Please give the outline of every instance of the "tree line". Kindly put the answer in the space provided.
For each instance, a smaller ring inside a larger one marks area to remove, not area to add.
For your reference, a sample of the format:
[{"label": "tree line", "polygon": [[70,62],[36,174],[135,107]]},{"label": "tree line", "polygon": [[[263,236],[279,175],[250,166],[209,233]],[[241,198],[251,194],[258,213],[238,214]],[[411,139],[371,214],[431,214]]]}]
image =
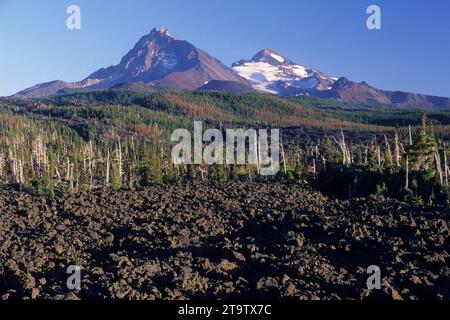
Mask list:
[{"label": "tree line", "polygon": [[5,186],[18,188],[39,195],[53,196],[59,193],[71,193],[105,188],[120,189],[134,189],[186,179],[221,180],[275,180],[290,183],[307,183],[333,195],[346,197],[371,195],[396,197],[421,203],[447,203],[450,170],[448,160],[449,153],[448,144],[434,136],[433,128],[427,124],[426,115],[422,116],[421,126],[415,128],[409,127],[406,136],[397,131],[389,135],[374,135],[372,140],[364,142],[349,142],[344,131],[336,132],[314,141],[305,141],[302,145],[286,140],[280,151],[281,171],[275,178],[260,177],[256,166],[246,165],[173,165],[171,157],[171,145],[168,141],[168,132],[162,126],[141,124],[131,131],[116,130],[114,126],[104,128],[101,134],[85,140],[73,129],[57,122],[36,120],[21,116],[2,114],[0,118],[0,182]]}]

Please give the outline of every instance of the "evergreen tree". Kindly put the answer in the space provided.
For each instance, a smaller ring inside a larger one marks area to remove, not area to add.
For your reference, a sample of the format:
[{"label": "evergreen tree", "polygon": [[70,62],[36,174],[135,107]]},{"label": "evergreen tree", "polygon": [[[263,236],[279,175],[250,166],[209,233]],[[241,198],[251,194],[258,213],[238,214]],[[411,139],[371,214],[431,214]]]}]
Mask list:
[{"label": "evergreen tree", "polygon": [[148,159],[148,163],[147,168],[148,172],[147,179],[147,185],[158,185],[163,183],[162,166],[161,160],[158,155],[158,154],[154,148],[150,152]]},{"label": "evergreen tree", "polygon": [[408,149],[409,158],[413,168],[416,170],[428,170],[432,167],[434,160],[434,156],[437,150],[436,140],[432,131],[427,128],[426,120],[426,116],[423,112],[422,117],[421,125],[418,133],[414,139],[412,145]]},{"label": "evergreen tree", "polygon": [[376,171],[379,169],[377,159],[377,150],[376,145],[373,141],[372,143],[368,150],[368,158],[367,156],[368,163],[368,167],[370,171]]},{"label": "evergreen tree", "polygon": [[167,171],[167,175],[165,175],[164,180],[165,183],[172,183],[176,182],[178,178],[177,175],[175,168],[171,161],[168,161]]},{"label": "evergreen tree", "polygon": [[121,178],[120,167],[117,161],[112,161],[111,166],[111,184],[112,188],[116,190],[120,190],[122,187],[122,182]]},{"label": "evergreen tree", "polygon": [[225,168],[223,164],[215,164],[211,166],[209,176],[212,180],[222,181],[226,181],[227,179],[225,171]]},{"label": "evergreen tree", "polygon": [[328,135],[324,140],[319,149],[320,154],[325,158],[327,163],[334,164],[342,163],[343,159],[342,158],[342,153],[339,151],[334,142]]}]

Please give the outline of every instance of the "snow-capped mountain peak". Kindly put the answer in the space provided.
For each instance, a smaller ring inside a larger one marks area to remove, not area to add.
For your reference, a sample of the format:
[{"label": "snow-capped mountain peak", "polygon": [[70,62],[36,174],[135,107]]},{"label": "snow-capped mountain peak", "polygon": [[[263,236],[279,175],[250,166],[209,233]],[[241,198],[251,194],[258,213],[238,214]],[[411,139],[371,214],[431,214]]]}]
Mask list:
[{"label": "snow-capped mountain peak", "polygon": [[286,58],[282,55],[275,51],[269,48],[265,48],[267,49],[262,50],[255,55],[251,60],[251,61],[256,62],[263,62],[268,63],[272,65],[279,65],[290,64],[291,62]]},{"label": "snow-capped mountain peak", "polygon": [[160,35],[165,37],[172,38],[174,40],[176,40],[176,38],[171,34],[167,28],[158,28],[160,29],[154,28],[151,32],[150,34],[151,36],[156,34],[160,34]]},{"label": "snow-capped mountain peak", "polygon": [[272,49],[265,49],[260,51],[251,60],[242,60],[232,65],[233,69],[241,76],[250,82],[256,90],[273,94],[282,95],[293,95],[313,93],[318,91],[329,90],[338,78],[331,77],[318,71],[312,69],[295,63],[285,57]]}]

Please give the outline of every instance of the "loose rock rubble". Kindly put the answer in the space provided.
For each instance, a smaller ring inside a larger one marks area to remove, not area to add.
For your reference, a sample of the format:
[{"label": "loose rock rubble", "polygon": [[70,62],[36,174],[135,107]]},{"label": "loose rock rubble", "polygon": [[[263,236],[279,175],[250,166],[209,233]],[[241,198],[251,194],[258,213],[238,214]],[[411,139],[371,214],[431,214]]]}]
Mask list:
[{"label": "loose rock rubble", "polygon": [[[188,182],[136,191],[100,191],[57,198],[33,197],[24,193],[0,190],[0,298],[5,299],[276,299],[308,300],[319,299],[450,299],[449,229],[449,210],[439,207],[418,207],[387,199],[357,199],[346,201],[330,199],[317,192],[294,185],[270,183],[212,183]],[[367,270],[372,264],[381,267],[383,282],[381,290],[367,290]],[[67,287],[67,268],[71,265],[81,266],[82,290],[70,291]]]}]

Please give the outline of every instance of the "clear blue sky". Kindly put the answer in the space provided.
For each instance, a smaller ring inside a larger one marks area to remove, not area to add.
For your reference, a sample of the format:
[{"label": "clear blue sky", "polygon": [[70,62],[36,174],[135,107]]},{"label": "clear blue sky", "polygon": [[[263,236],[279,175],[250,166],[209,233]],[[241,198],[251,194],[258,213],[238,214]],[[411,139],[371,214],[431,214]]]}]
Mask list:
[{"label": "clear blue sky", "polygon": [[[356,81],[365,81],[378,88],[404,90],[450,97],[450,0],[444,0],[308,0],[141,0],[114,1],[104,0],[0,0],[0,96],[11,94],[38,83],[59,79],[67,81],[81,80],[97,69],[118,63],[123,55],[145,34],[155,27],[166,27],[178,38],[187,40],[223,61],[227,65],[242,58],[249,58],[262,48],[270,47],[301,64],[315,68],[334,76],[345,76]],[[82,30],[70,32],[66,27],[66,8],[71,4],[80,5],[82,12]],[[371,31],[366,28],[366,8],[371,4],[378,4],[382,10],[382,31]]]}]

